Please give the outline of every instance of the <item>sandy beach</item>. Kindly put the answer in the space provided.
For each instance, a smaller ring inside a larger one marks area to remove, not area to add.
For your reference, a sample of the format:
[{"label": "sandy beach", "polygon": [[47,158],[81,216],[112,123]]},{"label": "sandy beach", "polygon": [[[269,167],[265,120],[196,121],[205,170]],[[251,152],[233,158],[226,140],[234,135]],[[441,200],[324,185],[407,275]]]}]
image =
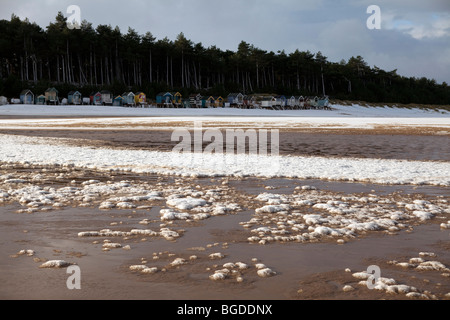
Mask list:
[{"label": "sandy beach", "polygon": [[[339,174],[328,179],[319,178],[321,169],[307,171],[312,177],[304,178],[301,170],[292,171],[290,163],[281,162],[281,174],[269,176],[246,174],[244,168],[240,174],[193,174],[189,171],[155,171],[154,152],[169,153],[175,143],[169,139],[174,123],[152,119],[154,128],[122,128],[124,122],[93,128],[94,119],[86,125],[61,128],[67,119],[59,118],[60,123],[49,125],[47,119],[33,125],[34,116],[27,123],[24,114],[20,118],[9,116],[0,123],[0,133],[4,142],[0,160],[1,298],[5,299],[146,300],[322,300],[373,300],[450,299],[450,181],[448,117],[439,118],[443,125],[424,126],[419,130],[414,119],[400,126],[384,123],[383,127],[359,128],[355,126],[320,130],[299,128],[294,125],[284,130],[281,125],[257,124],[265,128],[280,128],[280,157],[317,159],[317,165],[331,166],[344,159],[348,166],[335,167]],[[77,265],[81,271],[81,290],[68,290],[66,265]],[[374,289],[370,289],[368,267],[375,265],[382,271]],[[208,122],[204,125],[225,130],[232,122]],[[59,268],[43,268],[47,261],[62,261],[68,264]],[[148,163],[132,157],[132,152],[141,152]],[[435,176],[427,176],[426,167],[437,172]],[[296,177],[286,175],[284,169],[294,172]],[[379,161],[379,171],[373,161]]]}]

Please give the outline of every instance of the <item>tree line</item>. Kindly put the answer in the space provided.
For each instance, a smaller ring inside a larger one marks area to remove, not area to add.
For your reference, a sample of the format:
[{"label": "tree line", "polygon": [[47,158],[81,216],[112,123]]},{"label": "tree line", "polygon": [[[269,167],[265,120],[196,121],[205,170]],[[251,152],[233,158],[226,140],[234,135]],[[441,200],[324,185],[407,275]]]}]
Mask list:
[{"label": "tree line", "polygon": [[226,96],[230,92],[240,92],[244,94],[261,93],[277,93],[287,95],[320,96],[324,95],[343,100],[360,100],[369,102],[439,104],[450,104],[450,87],[445,83],[439,84],[433,79],[400,76],[396,70],[386,71],[376,66],[370,67],[360,55],[338,62],[331,62],[320,52],[315,53],[297,50],[288,54],[283,50],[275,52],[262,50],[242,40],[236,51],[222,50],[215,46],[205,47],[188,39],[181,32],[174,41],[167,38],[157,40],[150,32],[140,35],[131,27],[125,34],[117,27],[113,28],[109,25],[99,25],[95,28],[88,21],[82,21],[80,29],[68,29],[63,13],[59,12],[56,17],[44,30],[36,24],[13,15],[10,20],[0,20],[0,95],[16,98],[22,89],[31,89],[37,94],[43,93],[50,86],[57,88],[62,96],[75,89],[86,95],[94,91],[106,89],[118,94],[128,91],[145,91],[150,98],[162,91],[179,91],[185,96],[191,93],[197,93]]}]

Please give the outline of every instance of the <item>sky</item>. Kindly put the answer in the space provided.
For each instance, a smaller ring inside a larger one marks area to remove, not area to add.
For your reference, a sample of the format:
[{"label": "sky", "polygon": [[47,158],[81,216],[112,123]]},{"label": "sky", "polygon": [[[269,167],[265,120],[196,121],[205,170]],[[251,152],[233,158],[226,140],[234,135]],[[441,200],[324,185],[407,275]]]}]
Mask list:
[{"label": "sky", "polygon": [[[75,5],[79,7],[81,20],[86,20],[96,26],[100,24],[118,26],[122,33],[127,33],[129,26],[142,35],[149,31],[158,39],[168,38],[172,40],[181,32],[194,43],[201,43],[206,47],[214,45],[224,50],[236,51],[239,43],[245,41],[261,49],[276,52],[280,50],[290,53],[297,49],[314,53],[320,52],[333,62],[346,61],[353,56],[361,55],[370,67],[376,66],[387,71],[397,69],[398,74],[408,77],[423,77],[450,84],[450,0],[298,0],[112,0],[0,0],[0,19],[10,20],[13,13],[23,19],[27,18],[44,28],[54,21],[59,10],[68,18],[73,12],[67,12],[68,6]],[[376,22],[376,12],[367,10],[370,5],[378,5],[380,21],[379,29],[369,29],[366,22]]]}]

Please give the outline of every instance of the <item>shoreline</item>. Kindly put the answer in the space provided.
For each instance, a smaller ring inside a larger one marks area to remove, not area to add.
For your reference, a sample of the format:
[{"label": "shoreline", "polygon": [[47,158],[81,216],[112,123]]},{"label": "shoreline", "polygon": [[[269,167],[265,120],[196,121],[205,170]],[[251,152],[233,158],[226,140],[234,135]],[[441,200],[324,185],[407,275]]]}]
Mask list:
[{"label": "shoreline", "polygon": [[[450,161],[450,139],[447,135],[439,134],[429,134],[417,129],[413,131],[409,130],[405,133],[398,130],[391,131],[357,130],[328,130],[324,131],[310,130],[283,130],[279,131],[279,154],[287,156],[321,156],[337,158],[341,157],[348,158],[368,158],[436,161]],[[85,128],[80,130],[74,129],[24,129],[10,130],[0,129],[0,135],[48,138],[63,138],[70,145],[79,147],[88,146],[99,148],[108,148],[120,150],[142,150],[171,152],[180,140],[172,141],[172,131],[168,129],[161,130],[157,128],[146,130],[138,130],[126,128],[118,129],[99,129]],[[226,137],[226,129],[220,128],[221,133]],[[207,146],[208,142],[203,142],[203,149]],[[203,127],[204,133],[209,127]],[[192,133],[192,127],[187,130]],[[245,146],[248,150],[248,140]]]}]

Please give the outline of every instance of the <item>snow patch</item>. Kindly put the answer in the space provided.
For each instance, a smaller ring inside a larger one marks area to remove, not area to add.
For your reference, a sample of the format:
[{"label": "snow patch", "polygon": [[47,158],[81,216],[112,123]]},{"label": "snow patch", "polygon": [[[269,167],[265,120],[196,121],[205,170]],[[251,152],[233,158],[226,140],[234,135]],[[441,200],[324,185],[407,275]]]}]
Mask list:
[{"label": "snow patch", "polygon": [[40,268],[64,268],[69,266],[73,264],[62,260],[50,260],[40,265]]}]

